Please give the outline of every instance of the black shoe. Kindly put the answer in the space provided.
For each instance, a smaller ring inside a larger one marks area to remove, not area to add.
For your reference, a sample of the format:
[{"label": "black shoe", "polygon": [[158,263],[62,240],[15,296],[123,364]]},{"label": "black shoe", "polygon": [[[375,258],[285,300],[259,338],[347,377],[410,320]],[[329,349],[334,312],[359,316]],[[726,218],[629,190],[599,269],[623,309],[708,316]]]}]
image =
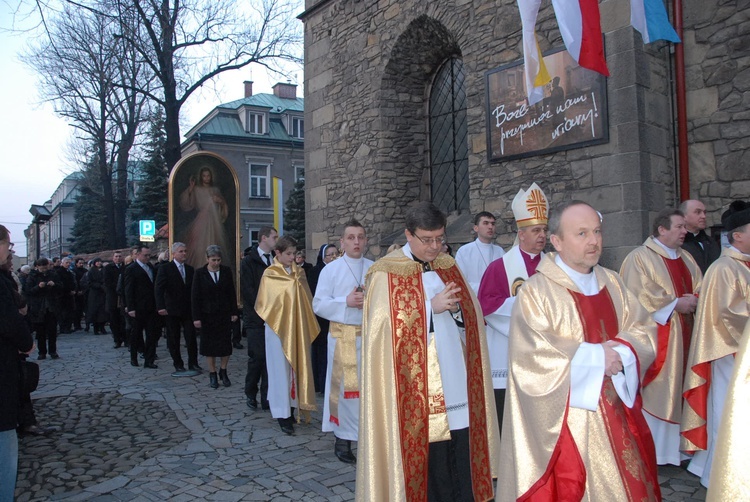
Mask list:
[{"label": "black shoe", "polygon": [[351,441],[338,438],[336,438],[334,451],[337,458],[342,462],[349,464],[356,464],[356,458],[351,450]]},{"label": "black shoe", "polygon": [[89,326],[87,326],[82,330],[85,332],[89,332]]},{"label": "black shoe", "polygon": [[233,348],[238,349],[244,349],[244,346],[239,342],[233,342]]},{"label": "black shoe", "polygon": [[140,366],[137,360],[135,359],[131,359],[131,366],[138,367]]},{"label": "black shoe", "polygon": [[144,363],[144,368],[155,369],[159,368],[158,367],[156,364],[152,363]]},{"label": "black shoe", "polygon": [[248,407],[249,408],[253,410],[257,410],[258,404],[258,403],[255,397],[247,397],[246,403]]},{"label": "black shoe", "polygon": [[288,435],[294,435],[293,417],[282,419],[278,419],[279,424],[282,431],[283,432]]},{"label": "black shoe", "polygon": [[221,380],[223,385],[227,387],[231,386],[231,382],[228,377],[226,369],[220,369],[218,375]]},{"label": "black shoe", "polygon": [[188,369],[189,367],[189,370],[197,371],[201,371],[204,369],[201,367],[196,363],[194,364],[189,364]]},{"label": "black shoe", "polygon": [[185,366],[175,366],[175,371],[178,372],[184,372],[187,370],[183,367]]},{"label": "black shoe", "polygon": [[210,383],[210,387],[216,390],[219,386],[218,382],[217,373],[215,372],[210,372],[209,375]]},{"label": "black shoe", "polygon": [[46,359],[46,354],[39,354],[37,358],[37,360],[42,360]]},{"label": "black shoe", "polygon": [[22,435],[45,436],[50,434],[59,430],[59,428],[53,427],[47,427],[36,425],[30,425],[18,430]]},{"label": "black shoe", "polygon": [[59,359],[59,355],[55,352],[56,353],[50,353],[51,360],[52,359]]},{"label": "black shoe", "polygon": [[266,410],[266,411],[270,410],[270,405],[268,401],[266,400],[264,401],[262,401],[261,406],[262,406],[262,410]]},{"label": "black shoe", "polygon": [[113,346],[114,349],[117,349],[122,347],[122,343],[118,342],[119,343],[115,343]]}]

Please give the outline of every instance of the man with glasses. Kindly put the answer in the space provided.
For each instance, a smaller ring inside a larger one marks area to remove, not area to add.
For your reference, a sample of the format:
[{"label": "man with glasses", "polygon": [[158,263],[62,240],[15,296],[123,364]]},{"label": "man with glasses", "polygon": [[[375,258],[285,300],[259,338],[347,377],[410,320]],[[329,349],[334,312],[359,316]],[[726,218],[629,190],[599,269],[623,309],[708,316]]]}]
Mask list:
[{"label": "man with glasses", "polygon": [[494,497],[492,478],[496,474],[499,455],[499,434],[492,392],[486,341],[481,311],[454,260],[441,251],[445,238],[446,216],[430,202],[420,202],[407,212],[405,233],[407,244],[376,262],[368,271],[363,316],[362,354],[362,387],[356,500],[383,500],[396,498],[442,500],[487,500]]}]

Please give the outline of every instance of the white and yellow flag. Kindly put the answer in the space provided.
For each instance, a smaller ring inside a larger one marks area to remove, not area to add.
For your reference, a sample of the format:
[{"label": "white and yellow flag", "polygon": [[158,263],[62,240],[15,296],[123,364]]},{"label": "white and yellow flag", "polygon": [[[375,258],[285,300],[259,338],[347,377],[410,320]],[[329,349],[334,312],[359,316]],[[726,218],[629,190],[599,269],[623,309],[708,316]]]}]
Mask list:
[{"label": "white and yellow flag", "polygon": [[544,85],[549,82],[551,78],[544,64],[544,61],[537,40],[535,31],[535,27],[541,0],[517,0],[522,22],[523,49],[524,55],[524,70],[526,90],[530,106],[542,100],[544,96]]}]

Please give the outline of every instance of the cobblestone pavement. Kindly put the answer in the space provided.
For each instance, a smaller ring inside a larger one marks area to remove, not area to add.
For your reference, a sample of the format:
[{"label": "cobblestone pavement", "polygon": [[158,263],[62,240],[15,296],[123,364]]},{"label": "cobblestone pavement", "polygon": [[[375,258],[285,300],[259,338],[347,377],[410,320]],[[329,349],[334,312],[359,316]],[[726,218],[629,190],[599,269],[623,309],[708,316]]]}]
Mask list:
[{"label": "cobblestone pavement", "polygon": [[[338,461],[333,454],[333,435],[320,432],[320,412],[314,413],[312,424],[297,424],[295,436],[285,436],[267,411],[253,411],[246,407],[243,389],[247,358],[245,350],[236,350],[229,363],[230,388],[210,389],[207,371],[196,377],[171,377],[172,367],[164,339],[160,340],[156,370],[131,367],[126,349],[113,349],[111,336],[96,336],[81,331],[58,338],[59,360],[42,360],[40,388],[32,395],[39,423],[61,429],[47,437],[24,436],[19,439],[19,473],[16,493],[17,501],[58,500],[122,500],[133,501],[166,500],[184,501],[203,500],[345,501],[354,499],[355,468]],[[696,477],[675,466],[660,469],[662,492],[667,501],[703,501],[706,496]],[[317,401],[322,411],[322,398]]]}]

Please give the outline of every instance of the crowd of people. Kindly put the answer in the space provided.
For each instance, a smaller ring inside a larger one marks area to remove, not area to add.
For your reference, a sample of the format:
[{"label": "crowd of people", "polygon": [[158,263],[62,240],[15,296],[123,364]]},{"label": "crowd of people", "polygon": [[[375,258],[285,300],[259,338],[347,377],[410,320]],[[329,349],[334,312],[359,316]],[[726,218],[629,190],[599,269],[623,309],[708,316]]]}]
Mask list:
[{"label": "crowd of people", "polygon": [[[127,258],[117,251],[108,265],[94,258],[87,271],[82,260],[37,259],[33,269],[18,271],[19,288],[8,271],[3,277],[4,310],[0,344],[7,381],[19,381],[8,369],[33,351],[30,333],[36,332],[38,359],[57,358],[57,335],[81,327],[82,314],[97,335],[111,329],[115,348],[129,347],[131,365],[156,370],[156,345],[164,328],[175,372],[202,371],[197,355],[204,356],[211,388],[229,387],[228,360],[244,335],[247,344],[246,403],[251,410],[267,410],[287,435],[316,408],[316,393],[323,396],[322,430],[334,433],[333,453],[341,462],[357,464],[357,499],[500,500],[661,500],[657,465],[683,465],[715,494],[737,483],[726,474],[725,459],[738,453],[716,439],[719,433],[729,435],[741,422],[733,413],[723,426],[721,414],[744,395],[743,386],[732,387],[732,374],[750,310],[750,204],[736,200],[722,216],[726,247],[706,234],[706,209],[700,201],[690,200],[658,213],[646,241],[626,256],[619,273],[599,266],[606,219],[588,203],[570,200],[551,211],[544,191],[535,183],[512,200],[517,239],[507,252],[495,244],[495,215],[483,211],[474,217],[476,240],[458,248],[455,260],[446,251],[446,216],[431,203],[417,203],[407,211],[403,246],[396,245],[376,263],[367,258],[367,230],[354,218],[343,225],[338,243],[321,245],[313,267],[294,239],[262,226],[257,243],[243,252],[238,285],[217,244],[205,249],[205,265],[197,270],[187,263],[188,246],[177,241],[170,249],[171,258],[152,265],[150,247],[138,244]],[[0,485],[11,475],[9,463],[22,403],[16,395],[17,407],[2,414]],[[9,233],[0,227],[0,263],[9,262]],[[183,338],[187,353],[187,369],[181,354]],[[721,472],[722,481],[712,481],[712,471]]]}]

